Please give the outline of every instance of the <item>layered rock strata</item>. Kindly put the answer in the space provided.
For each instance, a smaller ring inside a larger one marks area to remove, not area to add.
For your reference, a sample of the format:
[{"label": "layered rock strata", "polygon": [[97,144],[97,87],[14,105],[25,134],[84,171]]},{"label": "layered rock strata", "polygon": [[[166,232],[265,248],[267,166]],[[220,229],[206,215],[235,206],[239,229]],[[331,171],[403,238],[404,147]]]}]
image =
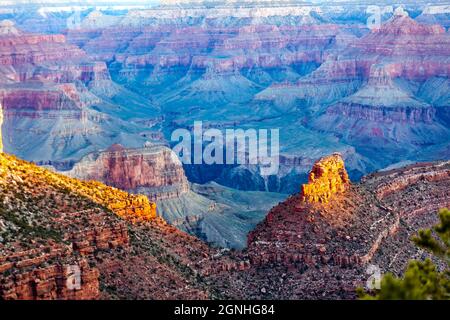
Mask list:
[{"label": "layered rock strata", "polygon": [[[366,269],[372,264],[378,267],[382,273],[389,272],[401,274],[410,259],[426,257],[409,239],[421,228],[428,228],[437,222],[437,210],[450,205],[450,162],[446,162],[420,163],[403,168],[380,172],[367,176],[358,184],[348,184],[344,191],[331,194],[327,202],[306,201],[302,193],[292,196],[272,209],[267,216],[248,237],[248,251],[241,253],[240,259],[249,261],[248,267],[240,271],[232,271],[231,281],[238,281],[249,284],[236,289],[235,296],[250,298],[312,298],[316,299],[355,298],[355,287],[364,286],[367,279]],[[326,172],[334,172],[328,157],[317,163],[328,164]],[[341,175],[337,170],[331,178],[341,179]]]},{"label": "layered rock strata", "polygon": [[105,151],[93,153],[85,157],[72,168],[74,169],[63,173],[69,176],[84,180],[95,180],[131,193],[137,193],[146,195],[153,201],[177,197],[185,193],[189,190],[189,185],[181,163],[177,157],[169,148],[162,146],[147,146],[143,148],[135,149],[126,149],[119,145],[114,145]]},{"label": "layered rock strata", "polygon": [[55,173],[5,154],[0,154],[0,299],[157,299],[204,299],[214,294],[203,289],[197,274],[207,274],[209,270],[215,270],[221,265],[207,246],[198,240],[176,229],[154,215],[154,207],[145,196],[143,201],[138,197],[98,183],[78,181]]},{"label": "layered rock strata", "polygon": [[[61,163],[78,160],[88,153],[102,148],[106,148],[113,143],[118,142],[134,147],[143,144],[147,139],[139,134],[151,134],[148,125],[123,121],[122,118],[128,118],[137,116],[144,121],[155,118],[155,110],[147,100],[129,92],[118,85],[112,82],[105,62],[92,59],[79,47],[69,43],[64,35],[56,34],[38,34],[23,32],[2,32],[0,25],[0,103],[3,107],[5,119],[4,145],[7,151],[30,161]],[[131,115],[127,114],[131,109],[135,112]],[[39,148],[35,145],[39,140]]]}]

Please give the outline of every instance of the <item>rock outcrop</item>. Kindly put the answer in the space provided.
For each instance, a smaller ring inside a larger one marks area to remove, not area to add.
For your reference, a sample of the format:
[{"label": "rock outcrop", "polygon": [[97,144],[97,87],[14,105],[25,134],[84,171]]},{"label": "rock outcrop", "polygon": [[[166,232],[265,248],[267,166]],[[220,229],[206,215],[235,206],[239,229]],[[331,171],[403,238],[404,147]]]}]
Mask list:
[{"label": "rock outcrop", "polygon": [[153,145],[149,145],[143,148],[127,149],[119,145],[114,145],[104,151],[98,152],[88,155],[75,165],[73,169],[67,172],[62,173],[83,180],[96,180],[131,193],[137,193],[145,195],[154,201],[169,198],[178,197],[189,190],[189,185],[181,163],[177,157],[168,147]]},{"label": "rock outcrop", "polygon": [[[100,291],[99,284],[99,272],[97,268],[90,267],[87,258],[76,258],[70,248],[56,245],[37,247],[31,250],[8,252],[3,251],[0,261],[0,273],[4,274],[10,272],[15,272],[14,275],[0,277],[0,300],[89,300],[98,299]],[[52,260],[56,262],[52,264],[47,262]]]},{"label": "rock outcrop", "polygon": [[86,156],[69,171],[64,171],[60,173],[86,181],[95,180],[133,194],[141,194],[157,204],[157,214],[170,224],[213,245],[228,248],[242,248],[246,246],[246,240],[247,232],[263,219],[269,207],[284,199],[284,195],[280,194],[259,192],[249,193],[242,191],[230,189],[216,184],[200,185],[190,185],[185,175],[183,167],[177,156],[166,146],[146,144],[145,147],[132,149],[116,145],[111,146],[107,150],[93,153]]},{"label": "rock outcrop", "polygon": [[167,224],[163,219],[154,216],[154,205],[145,198],[134,196],[99,183],[80,181],[57,174],[6,154],[0,154],[0,299],[151,299],[204,299],[213,294],[204,289],[197,275],[216,270],[220,264],[213,258],[214,254],[205,244]]},{"label": "rock outcrop", "polygon": [[[158,299],[189,298],[202,299],[210,297],[233,298],[355,298],[355,287],[363,285],[366,279],[365,268],[369,263],[378,265],[384,271],[401,273],[408,260],[419,255],[418,249],[409,241],[410,236],[420,228],[428,227],[437,221],[436,210],[450,205],[450,162],[423,163],[373,174],[364,178],[360,184],[348,184],[341,158],[336,154],[315,163],[312,183],[323,182],[327,188],[310,188],[329,202],[304,201],[302,193],[292,196],[272,209],[267,216],[248,237],[248,249],[240,252],[217,251],[171,226],[158,217],[148,220],[146,215],[128,211],[133,203],[142,204],[138,198],[99,183],[85,182],[62,176],[5,154],[0,155],[0,299],[66,299],[127,298]],[[125,207],[110,207],[116,214],[107,209],[107,205],[114,204],[114,197],[119,205],[130,198],[130,204]]]},{"label": "rock outcrop", "polygon": [[328,203],[331,197],[335,194],[344,192],[349,185],[350,181],[341,155],[337,153],[321,159],[314,164],[308,178],[308,183],[302,185],[301,191],[302,201],[313,203],[319,202],[324,203]]},{"label": "rock outcrop", "polygon": [[[14,186],[26,179],[28,184],[32,184],[35,179],[32,175],[42,175],[38,181],[41,185],[35,188],[43,187],[43,189],[55,187],[62,188],[70,192],[75,193],[111,210],[119,216],[134,221],[147,221],[156,217],[156,205],[148,200],[145,196],[139,195],[132,195],[118,189],[110,187],[96,181],[82,181],[55,173],[49,174],[46,169],[33,165],[9,155],[3,154],[1,160],[1,169],[3,192],[20,192],[13,187],[7,187],[7,180]],[[16,175],[10,173],[19,170],[23,170],[22,175]],[[60,199],[61,203],[64,202]]]},{"label": "rock outcrop", "polygon": [[[450,162],[419,163],[402,168],[376,173],[365,177],[360,184],[347,185],[344,193],[330,197],[328,203],[303,201],[302,193],[292,196],[272,209],[267,216],[248,236],[248,250],[239,257],[250,262],[244,270],[231,272],[230,281],[247,284],[236,289],[237,297],[253,298],[262,297],[275,299],[290,298],[312,298],[316,299],[355,298],[355,287],[363,286],[367,278],[366,269],[369,264],[377,265],[382,272],[390,272],[401,274],[410,259],[424,257],[418,248],[410,241],[410,237],[421,228],[428,228],[437,222],[437,210],[450,205]],[[261,288],[267,291],[262,293]]]}]

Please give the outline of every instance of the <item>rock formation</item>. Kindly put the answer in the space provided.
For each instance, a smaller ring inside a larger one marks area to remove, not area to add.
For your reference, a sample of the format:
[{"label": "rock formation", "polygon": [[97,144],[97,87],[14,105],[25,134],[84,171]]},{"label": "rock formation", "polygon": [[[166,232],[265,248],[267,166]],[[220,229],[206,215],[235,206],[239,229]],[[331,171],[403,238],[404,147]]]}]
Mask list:
[{"label": "rock formation", "polygon": [[[3,250],[0,262],[0,273],[4,274],[9,272],[16,271],[15,276],[10,276],[2,277],[0,283],[0,300],[63,300],[91,300],[99,298],[99,272],[97,268],[93,268],[89,266],[89,262],[84,258],[76,258],[73,252],[70,248],[54,245],[38,247],[29,250],[9,252]],[[52,260],[59,261],[54,264],[45,263]],[[67,262],[58,262],[62,260],[67,260]],[[15,250],[20,250],[16,246]]]},{"label": "rock formation", "polygon": [[[449,205],[449,162],[422,163],[366,176],[361,183],[349,183],[342,160],[335,155],[313,164],[325,154],[340,151],[351,179],[400,161],[449,159],[449,102],[448,15],[429,4],[416,20],[399,11],[379,28],[368,31],[366,7],[343,3],[338,6],[255,3],[200,6],[184,1],[183,9],[169,5],[147,10],[123,10],[119,12],[86,9],[81,15],[87,18],[67,30],[67,14],[39,14],[21,11],[20,18],[0,22],[0,101],[5,113],[3,140],[6,151],[88,180],[99,180],[112,186],[65,177],[7,155],[0,154],[0,297],[11,299],[52,299],[133,298],[152,299],[217,297],[219,291],[225,298],[354,298],[354,288],[364,283],[367,263],[400,274],[409,258],[424,256],[407,240],[417,229],[434,224],[436,209]],[[164,135],[177,128],[188,128],[199,118],[210,128],[280,128],[280,173],[270,177],[260,176],[258,166],[207,166],[187,169],[189,178],[201,183],[189,191],[183,170],[164,147],[141,149],[147,139],[165,143]],[[232,252],[211,249],[157,217],[153,200],[172,213],[173,224],[223,246],[245,247],[240,237],[258,224],[248,237],[248,250]],[[306,181],[310,167],[314,168],[302,190],[274,207],[260,224],[266,206],[278,203],[283,194],[245,193],[206,182],[213,180],[238,189],[294,193]],[[83,281],[80,288],[67,290],[75,269]],[[59,9],[38,6],[40,13]],[[132,195],[115,187],[145,196]],[[423,8],[412,9],[417,15]]]},{"label": "rock formation", "polygon": [[[210,249],[205,244],[167,224],[159,217],[149,218],[146,201],[100,183],[80,181],[60,175],[5,154],[0,155],[0,299],[61,299],[132,298],[136,299],[211,298],[355,298],[355,287],[362,285],[366,280],[365,267],[370,263],[379,265],[382,270],[400,274],[409,259],[418,255],[417,249],[408,239],[417,230],[434,224],[437,218],[436,209],[450,205],[450,162],[421,163],[402,168],[376,173],[366,177],[358,184],[348,184],[341,157],[335,154],[319,161],[313,166],[314,176],[310,189],[329,202],[303,201],[303,193],[292,196],[272,209],[267,216],[248,237],[248,250],[231,252]],[[328,183],[328,188],[316,188],[318,182]],[[337,193],[327,197],[335,185]]]},{"label": "rock formation", "polygon": [[[235,2],[209,7],[188,5],[182,10],[170,5],[147,10],[126,10],[112,14],[99,9],[87,10],[79,23],[68,29],[62,15],[32,16],[5,22],[1,38],[0,98],[7,114],[5,149],[27,160],[54,165],[60,170],[68,170],[85,155],[103,150],[116,143],[128,148],[139,148],[149,138],[165,143],[168,133],[179,127],[187,128],[200,118],[212,128],[243,126],[258,128],[281,128],[280,174],[269,178],[260,175],[258,166],[220,167],[199,166],[185,172],[191,181],[201,183],[214,181],[236,189],[294,193],[306,179],[310,165],[319,157],[337,150],[345,157],[349,177],[355,181],[365,174],[405,159],[425,161],[448,158],[448,99],[446,92],[449,70],[446,52],[449,42],[445,27],[447,19],[434,15],[433,23],[424,23],[401,14],[394,14],[379,28],[369,31],[366,25],[366,8],[346,4],[342,6],[252,3],[240,8]],[[434,12],[429,5],[418,4],[414,12]]]},{"label": "rock formation", "polygon": [[[244,283],[243,287],[235,287],[234,297],[247,298],[297,299],[302,298],[318,299],[355,298],[355,288],[364,285],[367,278],[366,269],[369,264],[377,265],[383,273],[388,271],[400,275],[412,257],[423,258],[423,253],[410,241],[410,237],[420,229],[429,227],[437,222],[437,210],[450,205],[450,161],[444,162],[420,163],[397,169],[376,173],[363,178],[362,183],[347,185],[343,194],[329,198],[329,203],[316,203],[304,202],[302,193],[292,196],[271,210],[264,221],[257,226],[248,236],[248,250],[240,254],[240,259],[250,261],[249,265],[242,270],[234,269],[228,277],[230,282]],[[336,159],[334,154],[328,159]],[[219,274],[218,279],[225,281]]]},{"label": "rock formation", "polygon": [[[139,118],[144,121],[158,117],[149,101],[132,93],[112,82],[105,62],[94,60],[78,47],[67,42],[66,37],[60,34],[39,34],[23,32],[18,33],[4,32],[0,34],[0,99],[6,118],[4,126],[7,130],[4,139],[6,150],[28,160],[38,162],[52,162],[56,165],[77,161],[83,156],[92,151],[107,147],[113,143],[117,142],[134,147],[143,144],[147,139],[139,134],[146,132],[151,137],[149,126],[121,120],[117,115],[117,109],[122,112],[121,117],[127,118],[127,110],[138,108]],[[36,141],[41,141],[40,147],[36,147]]]},{"label": "rock formation", "polygon": [[[91,57],[108,61],[112,78],[123,85],[157,101],[167,118],[166,124],[172,129],[191,126],[194,119],[208,120],[210,127],[223,128],[245,124],[255,128],[280,127],[282,136],[279,175],[267,179],[259,175],[257,167],[219,168],[195,168],[185,170],[190,181],[202,183],[212,180],[237,189],[293,193],[306,178],[310,164],[318,157],[339,150],[346,159],[350,178],[355,180],[367,173],[402,160],[429,160],[447,158],[446,143],[450,134],[446,122],[448,117],[445,107],[437,107],[435,101],[441,106],[448,105],[447,95],[434,87],[444,88],[446,84],[437,82],[448,78],[449,70],[445,47],[449,45],[449,38],[442,26],[422,24],[398,11],[380,27],[369,32],[364,21],[352,22],[358,14],[330,19],[330,7],[297,7],[289,5],[271,8],[258,4],[251,14],[248,8],[237,8],[227,4],[213,9],[188,7],[181,12],[171,6],[156,10],[132,11],[112,25],[105,16],[106,26],[68,31],[67,40],[78,45]],[[303,136],[302,142],[297,141],[298,134]],[[230,20],[224,12],[235,17]],[[274,10],[278,15],[268,16]]]},{"label": "rock formation", "polygon": [[99,183],[78,181],[52,172],[6,154],[0,154],[0,299],[157,299],[204,299],[213,294],[202,288],[196,273],[204,274],[217,269],[213,254],[205,244],[165,223],[162,219],[154,216],[154,208],[147,198],[137,197]]},{"label": "rock formation", "polygon": [[167,147],[159,145],[153,145],[149,143],[142,148],[125,148],[119,145],[114,145],[103,151],[91,153],[75,164],[72,170],[60,172],[74,178],[88,181],[95,180],[134,194],[141,194],[157,204],[158,215],[172,225],[201,239],[216,246],[235,248],[242,248],[246,246],[246,238],[247,232],[263,219],[269,207],[284,199],[284,195],[269,193],[247,193],[242,191],[230,189],[216,184],[200,185],[193,185],[192,189],[187,179],[182,165],[177,156]]},{"label": "rock formation", "polygon": [[[42,183],[66,189],[69,192],[75,192],[80,196],[85,197],[102,206],[108,208],[119,216],[134,221],[147,221],[156,217],[156,205],[148,200],[145,196],[139,195],[132,195],[118,189],[110,187],[96,181],[82,181],[74,179],[58,174],[48,174],[46,169],[39,167],[17,159],[12,156],[4,154],[1,160],[1,171],[5,179],[10,179],[13,181],[20,181],[29,175],[29,179],[33,179],[33,174],[37,173],[43,175]],[[8,174],[9,171],[18,170],[19,168],[25,171],[23,177]],[[9,190],[6,186],[5,191]]]},{"label": "rock formation", "polygon": [[181,163],[175,154],[167,147],[155,145],[149,145],[143,148],[127,149],[119,145],[114,145],[104,151],[94,153],[85,157],[75,165],[73,169],[64,173],[67,175],[84,180],[96,180],[131,193],[137,193],[145,195],[154,201],[169,198],[178,197],[189,190],[188,182]]},{"label": "rock formation", "polygon": [[337,153],[321,159],[315,163],[308,177],[308,184],[303,184],[301,191],[302,200],[308,202],[314,203],[315,202],[328,203],[331,197],[335,194],[344,192],[347,188],[349,184],[349,179],[345,167],[344,162],[340,154]]}]

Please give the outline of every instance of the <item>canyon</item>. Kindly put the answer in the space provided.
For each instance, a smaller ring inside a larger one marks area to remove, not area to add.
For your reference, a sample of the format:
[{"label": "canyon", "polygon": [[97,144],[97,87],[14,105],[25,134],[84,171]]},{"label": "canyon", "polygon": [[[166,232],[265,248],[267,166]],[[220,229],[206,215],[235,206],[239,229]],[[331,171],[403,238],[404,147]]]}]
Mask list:
[{"label": "canyon", "polygon": [[[365,176],[357,185],[348,181],[341,156],[336,154],[318,160],[311,171],[310,180],[299,192],[273,208],[266,217],[248,236],[248,248],[239,252],[210,248],[206,244],[166,223],[163,219],[155,215],[154,204],[98,182],[85,182],[56,173],[3,153],[0,157],[0,241],[0,299],[200,299],[223,298],[256,299],[280,299],[287,298],[330,299],[355,298],[355,288],[363,285],[367,277],[365,270],[369,264],[376,264],[383,270],[401,274],[409,259],[427,256],[408,240],[419,229],[433,225],[437,219],[436,210],[450,205],[450,162],[421,163]],[[79,277],[79,286],[71,286],[75,277]]]},{"label": "canyon", "polygon": [[[63,0],[49,4],[28,0],[20,6],[7,2],[0,5],[0,299],[324,299],[355,298],[355,288],[365,284],[367,266],[375,265],[400,276],[409,259],[428,257],[408,240],[413,234],[436,223],[438,209],[450,206],[450,177],[449,4],[417,2],[400,4],[362,2],[230,1],[224,3],[182,0],[149,5],[111,4],[63,6]],[[193,130],[194,121],[201,121],[206,129],[280,129],[279,173],[265,176],[259,164],[185,164],[171,149],[176,142],[170,139],[175,129]],[[373,16],[368,6],[376,4],[382,12],[377,25],[368,25]]]},{"label": "canyon", "polygon": [[[112,113],[121,108],[114,103],[115,96],[125,94],[124,89],[114,85],[104,62],[91,60],[83,50],[68,43],[65,35],[50,35],[27,33],[18,30],[12,21],[6,20],[0,24],[1,61],[0,102],[3,107],[4,122],[3,129],[3,141],[6,150],[23,158],[39,162],[65,167],[87,153],[102,148],[107,148],[116,141],[124,140],[135,146],[142,145],[147,139],[143,136],[148,129],[147,125],[132,124],[102,112],[101,108],[106,108]],[[131,108],[138,108],[144,113],[148,110],[153,110],[146,100],[136,96],[133,103],[130,98],[127,105]],[[31,133],[33,139],[28,138]]]},{"label": "canyon", "polygon": [[[0,154],[1,213],[0,218],[1,259],[0,261],[0,299],[110,299],[116,297],[127,298],[136,297],[157,299],[178,298],[206,298],[208,294],[195,283],[190,265],[209,265],[203,259],[209,252],[208,247],[200,241],[181,232],[169,225],[155,214],[155,205],[142,197],[130,195],[117,189],[95,182],[82,182],[47,170],[5,154]],[[74,270],[78,270],[80,287],[71,287],[65,284],[74,279]],[[119,284],[130,283],[125,287]]]},{"label": "canyon", "polygon": [[247,233],[259,222],[264,218],[267,206],[272,206],[284,199],[285,195],[262,192],[252,192],[244,193],[212,183],[204,185],[193,184],[189,183],[179,159],[171,149],[162,145],[148,144],[142,148],[125,148],[120,145],[114,145],[106,150],[91,153],[84,157],[68,171],[60,171],[65,175],[86,181],[99,181],[107,185],[135,194],[143,195],[157,204],[157,214],[171,224],[182,230],[190,233],[211,244],[221,247],[241,248],[245,247]]},{"label": "canyon", "polygon": [[[240,7],[232,3],[216,8],[205,8],[200,2],[182,2],[183,10],[169,2],[143,10],[130,9],[126,13],[95,9],[72,13],[52,8],[48,17],[26,13],[16,19],[5,13],[2,31],[6,84],[2,85],[5,114],[5,150],[32,161],[56,166],[58,170],[68,170],[85,155],[120,144],[127,148],[141,148],[147,141],[169,145],[170,132],[178,128],[191,128],[194,121],[201,119],[212,128],[281,128],[280,173],[268,177],[260,174],[258,166],[183,166],[189,181],[200,184],[214,182],[239,190],[266,191],[287,194],[294,193],[298,185],[306,181],[309,168],[318,157],[337,151],[344,156],[350,177],[354,181],[366,174],[403,161],[428,161],[448,158],[448,84],[448,38],[445,5],[404,4],[405,10],[391,10],[383,17],[379,28],[370,30],[366,24],[368,16],[364,6],[322,4],[301,6],[290,3],[271,5],[263,3]],[[28,130],[38,136],[40,147],[34,148],[27,136]],[[65,24],[75,13],[80,15],[78,25]],[[26,62],[7,53],[16,51],[32,60]],[[30,20],[38,27],[30,33]],[[65,52],[63,58],[53,52]]]},{"label": "canyon", "polygon": [[[364,287],[368,277],[366,272],[371,265],[378,267],[381,273],[388,271],[400,276],[411,258],[422,259],[429,255],[420,250],[411,242],[410,237],[416,233],[418,229],[430,227],[437,222],[436,211],[442,207],[448,207],[450,199],[449,187],[450,173],[450,162],[420,163],[397,169],[367,175],[359,184],[347,184],[341,181],[342,173],[337,173],[335,161],[325,157],[316,163],[312,172],[317,175],[317,168],[325,168],[317,176],[317,180],[328,181],[331,191],[325,201],[314,201],[322,197],[324,191],[315,187],[316,181],[311,181],[303,187],[304,192],[299,192],[272,209],[267,216],[248,236],[248,248],[240,257],[250,262],[243,270],[231,269],[231,282],[242,284],[240,288],[232,293],[234,297],[249,299],[356,299],[355,287]],[[313,199],[305,198],[305,190]]]}]

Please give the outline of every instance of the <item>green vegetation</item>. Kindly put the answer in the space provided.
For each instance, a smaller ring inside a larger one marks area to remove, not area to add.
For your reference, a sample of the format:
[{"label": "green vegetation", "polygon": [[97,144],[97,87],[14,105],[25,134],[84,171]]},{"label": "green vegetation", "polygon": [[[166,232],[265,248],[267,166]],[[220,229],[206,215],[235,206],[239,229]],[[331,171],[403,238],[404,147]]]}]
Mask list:
[{"label": "green vegetation", "polygon": [[15,214],[7,211],[0,207],[0,214],[5,220],[10,222],[14,224],[22,230],[22,234],[26,236],[31,238],[52,239],[58,242],[63,242],[63,237],[61,233],[53,229],[49,229],[39,226],[34,226],[29,224],[26,220]]}]

